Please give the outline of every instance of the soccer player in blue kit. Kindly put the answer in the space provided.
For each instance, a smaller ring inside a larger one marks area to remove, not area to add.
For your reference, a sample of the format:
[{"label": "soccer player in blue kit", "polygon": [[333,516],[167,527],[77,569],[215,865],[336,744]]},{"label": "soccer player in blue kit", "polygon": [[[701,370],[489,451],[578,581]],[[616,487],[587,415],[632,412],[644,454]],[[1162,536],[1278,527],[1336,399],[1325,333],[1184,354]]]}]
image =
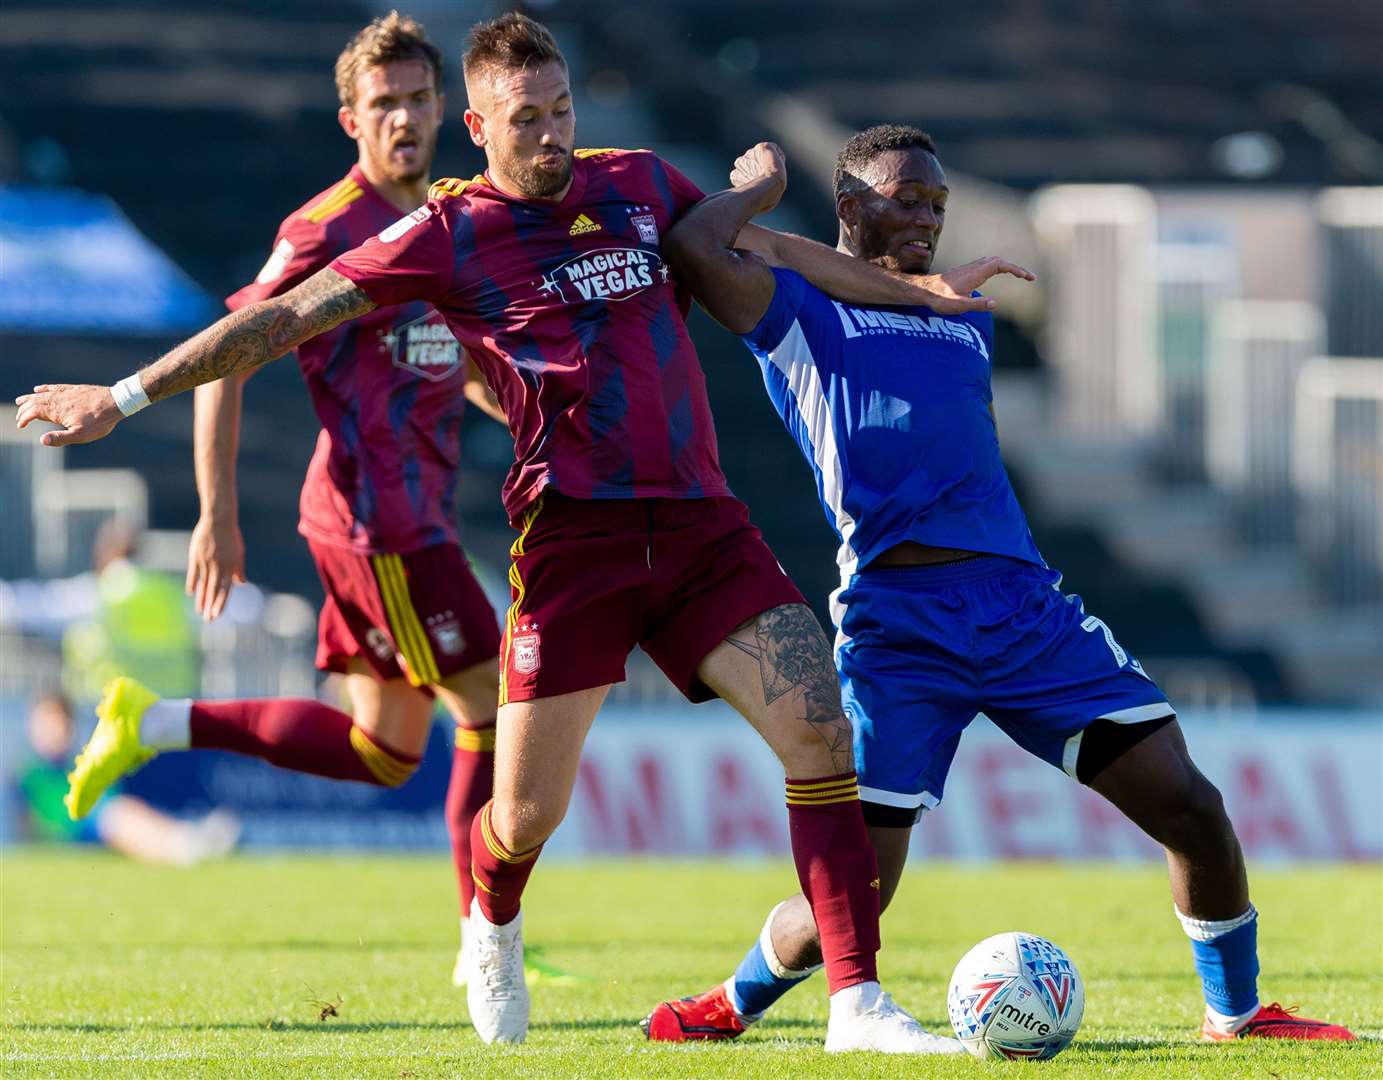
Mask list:
[{"label": "soccer player in blue kit", "polygon": [[[1165,849],[1176,915],[1189,937],[1206,1004],[1201,1036],[1210,1042],[1248,1037],[1350,1040],[1349,1030],[1258,1001],[1257,913],[1249,899],[1243,854],[1218,792],[1192,763],[1172,706],[1138,662],[1042,561],[1002,464],[990,385],[993,321],[988,311],[941,317],[926,308],[874,308],[837,302],[795,274],[733,248],[741,226],[777,203],[787,183],[778,148],[762,143],[737,161],[728,189],[704,200],[672,229],[663,249],[678,278],[721,325],[742,336],[760,362],[770,398],[813,470],[821,503],[840,540],[841,587],[831,599],[843,698],[854,727],[859,793],[880,869],[881,905],[887,906],[902,876],[912,825],[940,802],[947,773],[965,727],[981,711],[1020,746],[1100,793]],[[854,135],[839,154],[834,180],[840,250],[897,272],[929,273],[943,225],[949,190],[931,138],[916,128],[884,125]],[[734,1038],[820,964],[815,928],[806,902],[798,895],[776,906],[733,976],[701,995],[660,1004],[642,1024],[649,1038],[669,1041]],[[994,273],[1032,276],[996,258],[964,267],[976,287]]]}]

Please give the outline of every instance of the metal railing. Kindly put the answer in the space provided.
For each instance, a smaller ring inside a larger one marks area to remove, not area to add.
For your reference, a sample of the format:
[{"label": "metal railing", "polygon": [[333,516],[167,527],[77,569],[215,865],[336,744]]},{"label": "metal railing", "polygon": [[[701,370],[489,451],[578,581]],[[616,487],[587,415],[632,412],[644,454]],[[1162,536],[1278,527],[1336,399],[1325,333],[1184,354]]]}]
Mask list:
[{"label": "metal railing", "polygon": [[1376,602],[1383,598],[1383,358],[1314,358],[1304,366],[1297,381],[1292,476],[1299,501],[1298,534],[1317,567],[1332,598],[1345,603]]},{"label": "metal railing", "polygon": [[1046,351],[1057,372],[1060,422],[1072,434],[1136,436],[1153,432],[1162,420],[1162,404],[1156,360],[1157,287],[1152,268],[1156,237],[1156,203],[1148,190],[1126,185],[1063,185],[1041,191],[1030,200],[1030,212],[1043,256],[1050,293]]},{"label": "metal railing", "polygon": [[1302,302],[1237,301],[1218,304],[1211,319],[1211,360],[1206,374],[1206,471],[1212,483],[1238,500],[1243,533],[1256,544],[1293,540],[1294,508],[1291,480],[1292,438],[1297,379],[1304,366],[1324,346],[1324,321],[1317,306]]}]

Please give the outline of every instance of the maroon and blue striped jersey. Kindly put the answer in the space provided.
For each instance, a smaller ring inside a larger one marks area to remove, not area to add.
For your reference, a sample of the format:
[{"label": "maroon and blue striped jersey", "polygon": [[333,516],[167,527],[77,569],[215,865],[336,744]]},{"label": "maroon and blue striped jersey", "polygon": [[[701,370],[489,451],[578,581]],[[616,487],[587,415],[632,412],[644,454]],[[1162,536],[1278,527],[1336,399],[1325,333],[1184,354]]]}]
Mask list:
[{"label": "maroon and blue striped jersey", "polygon": [[576,150],[570,189],[561,201],[528,200],[500,191],[483,176],[434,184],[427,204],[331,264],[381,305],[420,300],[433,304],[487,379],[508,417],[516,456],[503,493],[512,520],[548,485],[569,497],[587,499],[712,497],[729,494],[719,463],[704,377],[685,324],[691,296],[677,286],[661,256],[659,236],[703,195],[684,175],[649,151]]},{"label": "maroon and blue striped jersey", "polygon": [[[441,316],[424,301],[415,300],[380,307],[302,344],[295,353],[322,428],[301,493],[299,532],[315,541],[368,553],[406,553],[444,542],[456,543],[455,502],[459,464],[459,430],[464,404],[465,356]],[[399,210],[373,189],[357,166],[343,180],[315,196],[281,223],[272,254],[256,279],[226,299],[231,310],[285,292],[398,219]]]}]

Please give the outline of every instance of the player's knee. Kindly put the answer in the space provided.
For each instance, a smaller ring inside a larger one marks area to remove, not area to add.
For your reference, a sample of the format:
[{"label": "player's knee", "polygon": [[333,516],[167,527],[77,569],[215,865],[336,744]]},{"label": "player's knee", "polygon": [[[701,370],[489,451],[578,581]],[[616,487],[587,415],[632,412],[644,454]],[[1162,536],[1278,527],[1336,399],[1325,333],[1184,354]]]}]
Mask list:
[{"label": "player's knee", "polygon": [[854,770],[853,745],[853,730],[849,720],[837,705],[836,709],[822,708],[806,719],[794,718],[792,722],[778,725],[769,741],[787,776],[794,779],[836,775]]},{"label": "player's knee", "polygon": [[1186,852],[1201,851],[1210,853],[1232,842],[1233,834],[1219,789],[1202,776],[1196,774],[1176,792],[1177,798],[1169,801],[1159,824],[1161,842],[1176,851]]},{"label": "player's knee", "polygon": [[531,800],[502,801],[497,797],[491,807],[490,824],[499,843],[511,852],[524,852],[545,843],[561,822],[564,815],[564,808],[546,806]]},{"label": "player's knee", "polygon": [[459,713],[458,720],[467,727],[482,727],[492,724],[497,711],[498,689],[498,659],[491,659],[443,680],[442,687],[450,693],[443,695],[448,708],[455,713]]}]

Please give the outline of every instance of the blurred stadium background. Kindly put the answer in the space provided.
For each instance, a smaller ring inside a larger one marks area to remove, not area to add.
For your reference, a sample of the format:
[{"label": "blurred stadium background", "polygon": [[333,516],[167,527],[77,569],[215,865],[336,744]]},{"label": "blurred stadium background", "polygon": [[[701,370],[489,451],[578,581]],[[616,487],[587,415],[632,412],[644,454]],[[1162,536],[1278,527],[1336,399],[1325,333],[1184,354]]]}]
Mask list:
[{"label": "blurred stadium background", "polygon": [[[747,3],[553,0],[524,8],[553,27],[571,62],[583,146],[652,146],[713,191],[743,147],[769,137],[787,149],[792,181],[774,224],[831,241],[830,167],[851,130],[880,120],[917,124],[936,136],[953,192],[940,266],[995,252],[1036,268],[1037,286],[997,284],[1002,307],[993,381],[1005,455],[1043,553],[1170,693],[1204,768],[1223,788],[1251,858],[1379,858],[1383,851],[1383,7],[1351,0],[1022,0],[995,0],[980,10],[774,0]],[[282,215],[344,171],[354,152],[336,126],[331,64],[349,35],[390,4],[308,0],[9,1],[0,14],[0,390],[5,401],[43,380],[113,382],[218,314],[222,297],[256,274]],[[188,532],[195,522],[190,395],[141,416],[99,447],[47,451],[0,406],[0,753],[7,785],[24,767],[24,715],[36,694],[59,685],[87,705],[111,669],[130,669],[166,693],[231,696],[318,693],[311,657],[319,585],[296,527],[298,488],[317,430],[294,364],[276,363],[249,382],[241,446],[241,517],[251,578],[221,621],[202,626],[180,596]],[[693,711],[637,656],[592,737],[571,817],[550,852],[779,854],[787,849],[776,772],[768,753],[715,706]],[[444,847],[445,733],[438,728],[427,766],[399,792],[329,784],[219,754],[158,760],[130,788],[179,814],[225,805],[243,819],[245,846]],[[980,727],[962,750],[946,805],[917,832],[925,853],[963,857],[1149,856],[1156,851],[1083,791]],[[737,342],[699,315],[694,325],[715,405],[724,468],[775,550],[823,617],[835,552],[806,471],[766,401],[755,365]],[[466,426],[462,537],[501,605],[509,533],[497,495],[511,449],[505,433],[477,416]],[[471,175],[484,165],[464,135],[457,55],[467,26],[508,6],[473,0],[416,0],[398,6],[422,19],[448,56],[450,101],[434,176]],[[7,844],[26,837],[18,801],[6,800],[0,829]]]}]

